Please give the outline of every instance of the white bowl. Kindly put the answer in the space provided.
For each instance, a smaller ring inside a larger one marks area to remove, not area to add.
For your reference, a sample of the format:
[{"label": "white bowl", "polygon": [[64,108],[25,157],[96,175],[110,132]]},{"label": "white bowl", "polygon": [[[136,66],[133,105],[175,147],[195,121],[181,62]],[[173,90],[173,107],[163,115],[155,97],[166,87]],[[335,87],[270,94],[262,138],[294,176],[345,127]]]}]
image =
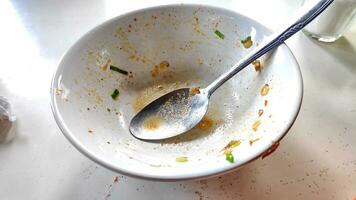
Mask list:
[{"label": "white bowl", "polygon": [[[185,135],[157,143],[146,142],[135,139],[129,132],[128,127],[131,119],[138,110],[156,97],[176,88],[186,86],[205,86],[224,72],[272,32],[257,22],[237,13],[216,7],[193,5],[168,5],[140,10],[120,16],[103,23],[86,34],[70,48],[61,61],[52,83],[52,106],[55,118],[60,128],[68,140],[81,152],[96,162],[116,172],[142,178],[161,180],[174,180],[198,178],[219,174],[236,168],[263,155],[270,148],[274,148],[292,125],[298,113],[302,99],[302,79],[298,65],[293,55],[286,45],[282,45],[272,53],[261,59],[264,67],[261,72],[256,72],[253,66],[249,66],[216,91],[212,96],[207,117],[211,119],[212,127],[198,128]],[[233,149],[234,163],[228,163],[222,150],[232,140],[240,140],[241,144]],[[105,64],[110,58],[111,64],[131,72],[129,77],[109,69],[103,70]],[[250,35],[253,41],[253,46],[247,50],[240,41]],[[260,94],[260,88],[267,83],[271,89],[265,97]],[[121,92],[117,100],[113,100],[110,95],[116,87]],[[153,69],[163,61],[169,61],[169,67]],[[184,156],[188,158],[188,162],[176,162],[176,157]],[[252,130],[252,126],[259,119],[261,124],[256,131]],[[217,29],[225,35],[223,40],[213,32]],[[259,118],[258,113],[261,108],[264,112]]]}]

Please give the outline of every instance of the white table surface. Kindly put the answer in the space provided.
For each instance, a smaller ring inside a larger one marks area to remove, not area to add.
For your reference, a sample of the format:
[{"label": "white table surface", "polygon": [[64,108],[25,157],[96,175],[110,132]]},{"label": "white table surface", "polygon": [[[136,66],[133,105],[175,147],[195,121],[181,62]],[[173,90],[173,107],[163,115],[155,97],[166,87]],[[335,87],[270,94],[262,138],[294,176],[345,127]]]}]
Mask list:
[{"label": "white table surface", "polygon": [[[52,0],[48,1],[32,0],[0,0],[0,95],[9,99],[17,116],[16,137],[10,144],[0,144],[0,200],[15,199],[37,200],[42,199],[60,200],[67,199],[150,199],[154,200],[161,199],[211,199],[215,200],[236,199],[319,199],[354,200],[356,196],[356,28],[351,29],[344,37],[332,44],[323,44],[315,41],[300,33],[289,39],[287,43],[295,55],[300,65],[304,81],[304,98],[300,114],[294,125],[275,153],[263,160],[258,160],[237,171],[222,176],[199,181],[190,181],[166,183],[141,180],[120,175],[98,165],[79,153],[64,137],[57,126],[51,113],[49,88],[51,79],[61,55],[85,32],[102,22],[122,13],[144,7],[177,2],[169,0],[149,1],[131,0],[123,2],[114,0]],[[205,3],[224,7],[235,10],[251,17],[274,29],[285,19],[298,9],[301,1],[283,0],[251,0],[210,0]],[[119,181],[114,181],[117,176]]]}]

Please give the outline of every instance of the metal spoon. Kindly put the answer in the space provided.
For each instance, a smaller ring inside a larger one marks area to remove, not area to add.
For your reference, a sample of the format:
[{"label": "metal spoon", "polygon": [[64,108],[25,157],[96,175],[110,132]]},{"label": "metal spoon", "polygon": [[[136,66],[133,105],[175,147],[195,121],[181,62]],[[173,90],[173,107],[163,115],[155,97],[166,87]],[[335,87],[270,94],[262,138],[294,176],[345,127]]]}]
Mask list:
[{"label": "metal spoon", "polygon": [[328,7],[334,0],[320,0],[317,4],[308,5],[297,15],[295,17],[291,23],[273,34],[261,44],[250,52],[249,54],[237,63],[227,72],[219,77],[213,82],[205,88],[197,90],[193,88],[184,88],[173,91],[157,99],[142,109],[131,121],[129,129],[132,135],[139,139],[148,140],[156,140],[168,138],[181,134],[195,127],[203,118],[207,111],[209,103],[209,99],[213,92],[228,80],[251,63],[252,62],[272,49],[279,46],[286,40],[304,27]]}]

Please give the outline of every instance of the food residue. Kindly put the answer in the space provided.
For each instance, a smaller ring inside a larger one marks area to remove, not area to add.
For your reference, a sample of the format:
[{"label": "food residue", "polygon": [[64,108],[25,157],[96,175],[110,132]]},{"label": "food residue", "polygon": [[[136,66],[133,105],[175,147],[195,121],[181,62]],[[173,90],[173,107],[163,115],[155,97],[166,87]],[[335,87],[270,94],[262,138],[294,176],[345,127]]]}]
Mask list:
[{"label": "food residue", "polygon": [[261,121],[259,120],[257,120],[257,121],[253,123],[252,128],[252,130],[256,132],[257,131],[259,126],[261,125]]},{"label": "food residue", "polygon": [[249,48],[253,45],[253,41],[251,40],[251,36],[246,37],[243,41],[242,39],[241,42],[245,48]]},{"label": "food residue", "polygon": [[201,31],[199,20],[199,18],[198,17],[194,17],[193,28],[196,32],[204,36],[206,35]]},{"label": "food residue", "polygon": [[162,71],[166,70],[169,66],[170,65],[168,61],[162,61],[162,62],[158,64],[160,65],[155,65],[151,71],[151,76],[153,77],[157,77],[161,71]]},{"label": "food residue", "polygon": [[144,121],[143,126],[144,128],[149,130],[153,130],[157,129],[160,125],[162,121],[163,120],[159,117],[157,116],[153,116],[148,118]]},{"label": "food residue", "polygon": [[271,154],[278,148],[279,144],[279,142],[274,142],[272,146],[265,152],[263,153],[261,157],[263,158],[261,159],[263,159]]},{"label": "food residue", "polygon": [[230,163],[234,163],[234,157],[232,153],[230,152],[226,154],[225,153],[226,159],[226,160],[230,162]]},{"label": "food residue", "polygon": [[56,95],[60,96],[61,95],[62,95],[63,90],[61,89],[55,88],[55,91]]},{"label": "food residue", "polygon": [[268,104],[268,100],[264,100],[264,106],[266,107]]},{"label": "food residue", "polygon": [[127,76],[129,74],[128,71],[124,70],[112,65],[110,65],[110,70],[120,73]]},{"label": "food residue", "polygon": [[106,71],[111,62],[111,59],[108,59],[106,62],[100,65],[100,69],[103,69],[101,70]]},{"label": "food residue", "polygon": [[90,129],[88,129],[88,133],[92,133],[94,132]]},{"label": "food residue", "polygon": [[252,144],[260,140],[260,138],[257,138],[249,141],[250,146],[254,145]]},{"label": "food residue", "polygon": [[204,116],[202,120],[198,123],[196,127],[201,130],[209,130],[213,125],[213,120],[208,117]]},{"label": "food residue", "polygon": [[266,84],[261,88],[260,93],[262,96],[266,96],[268,93],[270,89],[268,84]]},{"label": "food residue", "polygon": [[224,39],[224,37],[225,37],[223,33],[216,29],[214,32],[220,39]]},{"label": "food residue", "polygon": [[180,156],[182,157],[176,157],[176,162],[188,162],[188,157],[184,156]]},{"label": "food residue", "polygon": [[258,60],[253,61],[252,63],[254,66],[256,72],[261,71],[262,70],[262,66],[260,61]]},{"label": "food residue", "polygon": [[193,96],[197,94],[200,94],[200,89],[197,87],[192,87],[194,88],[190,88],[189,92],[189,96]]},{"label": "food residue", "polygon": [[117,89],[115,89],[112,93],[111,95],[112,99],[116,100],[119,95],[119,90]]},{"label": "food residue", "polygon": [[260,117],[264,112],[264,110],[263,109],[259,109],[258,112],[258,116]]},{"label": "food residue", "polygon": [[159,164],[148,164],[152,167],[158,167],[156,168],[161,167],[163,166]]},{"label": "food residue", "polygon": [[169,92],[179,88],[188,86],[185,83],[177,82],[174,83],[162,83],[158,84],[154,83],[149,85],[148,87],[140,89],[138,92],[137,96],[134,101],[132,105],[135,112],[137,112],[144,108],[147,105],[154,100]]},{"label": "food residue", "polygon": [[241,143],[241,141],[239,140],[232,140],[223,148],[224,154],[226,154],[231,153],[233,149],[234,148],[240,145]]}]

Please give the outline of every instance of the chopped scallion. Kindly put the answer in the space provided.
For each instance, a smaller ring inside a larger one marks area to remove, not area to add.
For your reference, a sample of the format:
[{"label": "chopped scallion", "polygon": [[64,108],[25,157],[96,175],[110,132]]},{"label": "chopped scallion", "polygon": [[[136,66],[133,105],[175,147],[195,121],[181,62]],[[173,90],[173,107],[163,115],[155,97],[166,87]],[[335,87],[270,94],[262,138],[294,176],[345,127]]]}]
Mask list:
[{"label": "chopped scallion", "polygon": [[249,41],[251,41],[251,36],[247,36],[244,40],[241,40],[241,43],[245,43]]},{"label": "chopped scallion", "polygon": [[232,153],[231,152],[224,155],[226,155],[226,160],[230,162],[230,163],[234,163],[234,157]]},{"label": "chopped scallion", "polygon": [[128,71],[124,70],[121,69],[112,65],[110,65],[110,70],[115,71],[124,75],[128,75]]},{"label": "chopped scallion", "polygon": [[224,39],[224,37],[225,37],[223,33],[218,30],[215,30],[214,32],[220,39]]},{"label": "chopped scallion", "polygon": [[188,162],[188,158],[184,156],[180,157],[178,157],[176,158],[176,162]]},{"label": "chopped scallion", "polygon": [[241,42],[245,48],[249,48],[253,45],[253,41],[251,40],[251,36],[247,36],[244,40],[241,40]]},{"label": "chopped scallion", "polygon": [[112,99],[116,100],[117,96],[118,98],[119,92],[116,88],[111,95]]}]

